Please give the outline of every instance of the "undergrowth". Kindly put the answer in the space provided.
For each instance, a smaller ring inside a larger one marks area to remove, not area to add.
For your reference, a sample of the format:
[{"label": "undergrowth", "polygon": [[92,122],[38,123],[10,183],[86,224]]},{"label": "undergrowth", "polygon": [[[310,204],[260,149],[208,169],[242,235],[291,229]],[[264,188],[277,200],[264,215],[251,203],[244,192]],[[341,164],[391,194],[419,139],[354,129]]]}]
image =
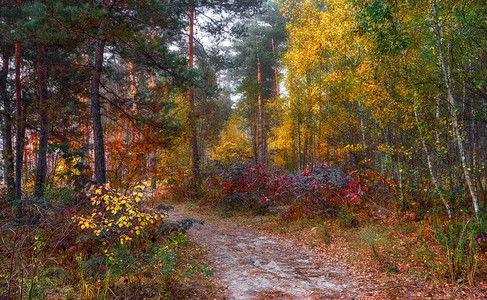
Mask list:
[{"label": "undergrowth", "polygon": [[209,279],[214,271],[204,262],[204,252],[202,248],[188,240],[183,233],[164,230],[164,210],[148,209],[145,200],[145,187],[139,186],[130,191],[121,192],[106,186],[95,187],[88,191],[79,191],[63,188],[49,190],[47,198],[25,202],[23,220],[13,222],[13,207],[6,205],[7,201],[3,201],[0,210],[0,298],[5,299],[137,299],[147,298],[160,299],[174,299],[192,297],[197,294],[199,299],[212,298],[215,292]]},{"label": "undergrowth", "polygon": [[[415,193],[403,193],[410,188],[403,180],[402,195],[397,194],[398,185],[394,179],[369,169],[362,170],[342,169],[322,165],[297,173],[293,173],[279,168],[253,164],[247,161],[239,161],[232,163],[213,162],[206,167],[203,185],[203,193],[195,199],[201,209],[217,211],[222,216],[238,219],[242,213],[246,219],[267,215],[266,224],[256,224],[265,227],[275,233],[292,237],[307,245],[325,248],[356,263],[360,261],[367,267],[374,266],[384,274],[392,276],[417,276],[441,282],[473,284],[478,277],[487,274],[485,265],[487,245],[486,224],[475,222],[467,212],[461,211],[450,221],[428,186],[422,187],[415,183]],[[181,193],[186,190],[184,175],[174,179],[169,188],[173,197],[181,199]]]}]

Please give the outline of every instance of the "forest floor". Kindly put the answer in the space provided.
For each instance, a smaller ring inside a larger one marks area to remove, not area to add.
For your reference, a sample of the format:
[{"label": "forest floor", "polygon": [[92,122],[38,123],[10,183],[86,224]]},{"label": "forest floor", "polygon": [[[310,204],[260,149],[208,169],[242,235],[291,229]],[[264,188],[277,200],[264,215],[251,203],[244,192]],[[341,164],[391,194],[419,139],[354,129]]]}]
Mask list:
[{"label": "forest floor", "polygon": [[428,280],[418,274],[411,274],[407,272],[390,273],[380,267],[380,263],[374,263],[362,257],[356,257],[356,250],[344,249],[347,245],[335,241],[333,246],[317,246],[310,243],[304,243],[298,238],[294,238],[292,234],[269,230],[269,218],[265,216],[227,216],[219,212],[202,208],[191,203],[169,203],[175,208],[169,211],[168,220],[172,222],[186,218],[206,221],[204,225],[195,224],[188,232],[189,237],[204,247],[207,251],[211,267],[215,269],[216,284],[221,287],[219,299],[375,299],[485,299],[486,284],[480,282],[473,290],[466,285],[450,284],[445,282]]},{"label": "forest floor", "polygon": [[[207,248],[210,260],[216,269],[216,277],[225,288],[224,293],[228,299],[353,299],[362,294],[359,288],[364,282],[351,278],[350,267],[345,266],[330,257],[323,256],[309,249],[298,247],[289,240],[276,238],[253,228],[237,226],[224,220],[217,223],[213,220],[202,225],[197,223],[189,230],[188,235],[197,242]],[[194,214],[189,215],[179,204],[174,211],[169,212],[169,220],[174,221],[189,217],[197,218],[202,217]]]}]

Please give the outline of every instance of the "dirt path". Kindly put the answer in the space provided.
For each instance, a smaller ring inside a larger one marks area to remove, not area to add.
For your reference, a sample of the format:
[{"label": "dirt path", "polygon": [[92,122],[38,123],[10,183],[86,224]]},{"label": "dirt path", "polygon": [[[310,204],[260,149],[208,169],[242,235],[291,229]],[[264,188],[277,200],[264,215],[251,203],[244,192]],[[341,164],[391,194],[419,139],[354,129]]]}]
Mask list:
[{"label": "dirt path", "polygon": [[[190,237],[202,245],[207,246],[210,260],[216,269],[216,277],[226,289],[227,299],[352,299],[361,298],[359,288],[360,282],[351,279],[347,267],[343,266],[339,262],[295,245],[287,240],[281,240],[251,228],[238,227],[229,223],[217,224],[206,222],[205,225],[196,224],[188,232]],[[177,207],[169,213],[169,220],[174,221],[189,217],[177,211]],[[198,218],[192,214],[191,218]]]}]

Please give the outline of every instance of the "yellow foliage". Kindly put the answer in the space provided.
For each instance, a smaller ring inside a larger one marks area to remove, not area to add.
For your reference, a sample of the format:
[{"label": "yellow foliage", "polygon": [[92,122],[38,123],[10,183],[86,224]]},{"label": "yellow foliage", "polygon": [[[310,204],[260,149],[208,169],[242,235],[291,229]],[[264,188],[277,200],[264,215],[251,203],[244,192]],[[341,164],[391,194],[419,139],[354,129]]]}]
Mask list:
[{"label": "yellow foliage", "polygon": [[[396,55],[381,57],[374,54],[373,42],[368,35],[358,34],[357,9],[350,0],[312,0],[296,2],[291,0],[284,0],[282,13],[286,14],[291,20],[286,27],[289,34],[288,48],[283,57],[284,68],[288,70],[285,83],[288,94],[287,98],[289,110],[281,115],[281,126],[275,130],[270,146],[277,155],[276,162],[283,163],[285,153],[308,153],[313,150],[314,159],[327,160],[332,152],[335,159],[347,159],[347,153],[357,154],[366,151],[363,146],[372,144],[364,141],[366,134],[380,136],[381,129],[390,128],[408,131],[415,130],[411,89],[404,80],[397,80],[386,70],[378,70],[376,66],[402,65],[402,56]],[[396,153],[409,157],[412,152],[408,149],[394,149]],[[416,52],[412,50],[405,55],[411,56]],[[373,132],[374,127],[379,130]]]},{"label": "yellow foliage", "polygon": [[92,215],[86,216],[76,216],[72,218],[78,222],[78,226],[83,230],[88,230],[92,235],[99,236],[106,238],[113,238],[121,244],[127,243],[135,237],[144,233],[144,229],[147,225],[163,220],[164,214],[149,210],[142,209],[140,202],[143,196],[143,192],[147,187],[143,185],[136,186],[132,192],[124,194],[111,189],[107,183],[106,185],[90,189],[92,196],[90,201],[93,211]]},{"label": "yellow foliage", "polygon": [[232,114],[220,136],[220,141],[219,143],[212,153],[208,154],[212,159],[225,161],[232,160],[233,157],[250,156],[251,154],[251,146],[249,142],[248,134],[246,128],[245,121],[240,117],[236,114]]}]

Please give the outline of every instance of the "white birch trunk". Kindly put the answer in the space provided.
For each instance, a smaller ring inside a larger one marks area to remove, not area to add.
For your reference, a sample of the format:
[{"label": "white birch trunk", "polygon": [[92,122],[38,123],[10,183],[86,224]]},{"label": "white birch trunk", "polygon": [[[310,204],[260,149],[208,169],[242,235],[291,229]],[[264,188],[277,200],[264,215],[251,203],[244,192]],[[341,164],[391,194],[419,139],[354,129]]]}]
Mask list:
[{"label": "white birch trunk", "polygon": [[445,85],[447,92],[447,97],[450,105],[450,109],[452,120],[453,134],[458,146],[462,166],[465,178],[471,195],[476,219],[480,222],[479,215],[479,208],[478,199],[470,175],[470,170],[467,164],[464,146],[463,143],[459,128],[457,113],[455,109],[455,100],[453,95],[449,73],[444,59],[441,34],[441,29],[439,23],[438,16],[437,1],[432,1],[434,18],[434,31],[435,31],[438,49],[439,59],[440,66],[444,77]]}]

